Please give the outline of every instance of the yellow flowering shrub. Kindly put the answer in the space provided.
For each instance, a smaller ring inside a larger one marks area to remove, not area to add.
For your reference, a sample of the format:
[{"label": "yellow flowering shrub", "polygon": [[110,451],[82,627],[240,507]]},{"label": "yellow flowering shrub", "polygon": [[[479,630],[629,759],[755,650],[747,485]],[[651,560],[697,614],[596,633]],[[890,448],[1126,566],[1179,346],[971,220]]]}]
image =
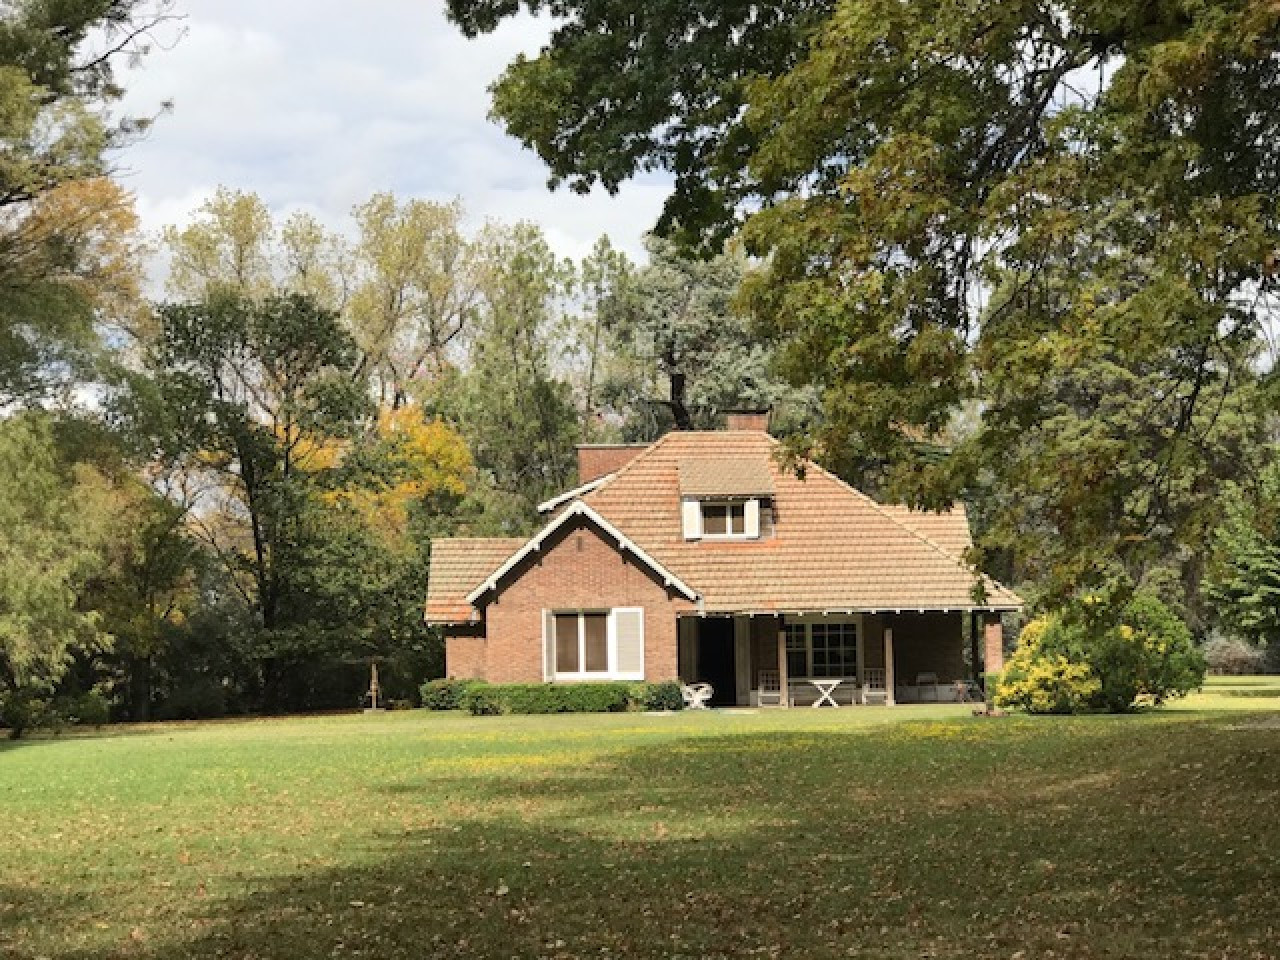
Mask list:
[{"label": "yellow flowering shrub", "polygon": [[1051,617],[1042,617],[1027,624],[1019,638],[1018,645],[1000,677],[994,700],[997,707],[1019,709],[1038,714],[1065,714],[1082,712],[1100,693],[1100,682],[1087,664],[1072,662],[1060,654],[1049,653],[1044,649],[1046,640],[1060,625]]},{"label": "yellow flowering shrub", "polygon": [[1158,706],[1170,698],[1183,695],[1203,682],[1204,661],[1185,624],[1156,596],[1141,591],[1114,609],[1088,594],[1071,607],[1028,623],[1019,639],[1019,645],[996,686],[995,705],[1042,713],[1072,713],[1090,709],[1122,712],[1144,705]]}]

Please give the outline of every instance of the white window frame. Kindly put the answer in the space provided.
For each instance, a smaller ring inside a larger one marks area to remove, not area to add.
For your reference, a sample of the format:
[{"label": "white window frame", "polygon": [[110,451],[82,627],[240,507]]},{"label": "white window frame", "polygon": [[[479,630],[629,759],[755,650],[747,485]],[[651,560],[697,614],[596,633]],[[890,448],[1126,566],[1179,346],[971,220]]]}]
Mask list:
[{"label": "white window frame", "polygon": [[[698,516],[701,538],[705,540],[717,541],[758,539],[758,518],[759,500],[705,499],[699,501]],[[726,522],[727,532],[722,534],[708,533],[706,529],[704,512],[707,507],[721,507],[727,510]],[[732,530],[733,508],[740,505],[742,509],[742,529],[736,532]],[[752,510],[751,503],[754,503],[757,512],[756,533],[752,535],[748,515]]]},{"label": "white window frame", "polygon": [[[815,624],[846,625],[852,626],[854,631],[855,673],[860,680],[863,667],[863,640],[862,618],[858,616],[832,616],[808,615],[804,616],[786,618],[786,628],[803,627],[804,652],[806,668],[804,673],[798,676],[805,679],[817,678],[813,671],[814,667],[813,634],[812,629]],[[788,649],[787,653],[797,653],[800,651]],[[854,676],[842,676],[846,679],[854,679]]]},{"label": "white window frame", "polygon": [[[551,625],[554,632],[558,617],[577,615],[578,665],[585,666],[585,617],[589,615],[603,615],[606,619],[606,636],[607,668],[603,671],[591,671],[581,670],[571,672],[553,671],[549,680],[556,682],[580,682],[618,680],[644,680],[643,655],[640,672],[622,672],[618,668],[617,614],[636,614],[640,615],[642,651],[644,640],[644,609],[639,607],[618,607],[614,608],[549,608],[544,612],[551,615]],[[554,664],[558,638],[553,634],[550,640]]]}]

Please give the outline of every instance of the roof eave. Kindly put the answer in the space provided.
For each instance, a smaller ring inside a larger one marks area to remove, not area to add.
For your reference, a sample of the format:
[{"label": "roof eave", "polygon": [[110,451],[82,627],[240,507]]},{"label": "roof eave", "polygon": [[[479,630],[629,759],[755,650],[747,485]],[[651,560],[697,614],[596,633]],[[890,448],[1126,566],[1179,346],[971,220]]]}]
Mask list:
[{"label": "roof eave", "polygon": [[691,601],[697,602],[700,595],[646,552],[585,502],[578,500],[531,538],[478,586],[465,597],[466,601],[474,606],[487,593],[495,589],[502,578],[521,562],[539,549],[549,537],[573,518],[581,516],[590,520],[611,537],[617,541],[619,549],[629,552],[663,580],[665,586],[675,590]]},{"label": "roof eave", "polygon": [[584,495],[598,488],[614,476],[614,471],[564,492],[537,505],[537,512],[542,513],[550,512],[566,502]]}]

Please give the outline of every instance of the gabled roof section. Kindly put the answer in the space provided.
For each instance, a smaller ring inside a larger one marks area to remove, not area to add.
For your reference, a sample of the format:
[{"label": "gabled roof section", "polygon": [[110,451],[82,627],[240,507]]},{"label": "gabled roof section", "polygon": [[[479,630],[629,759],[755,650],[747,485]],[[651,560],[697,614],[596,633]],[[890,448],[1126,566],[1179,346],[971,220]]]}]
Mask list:
[{"label": "gabled roof section", "polygon": [[434,624],[455,624],[475,622],[479,619],[477,612],[465,596],[493,570],[525,542],[523,538],[440,538],[432,541],[425,616],[426,622]]},{"label": "gabled roof section", "polygon": [[[961,514],[946,521],[915,520],[926,515],[884,507],[816,465],[806,464],[804,479],[778,465],[778,443],[762,430],[669,433],[581,499],[678,578],[697,587],[707,612],[779,612],[1016,609],[1023,605],[1016,594],[994,581],[976,574],[956,552]],[[775,520],[772,537],[748,541],[685,541],[681,525],[681,464],[686,461],[740,462],[749,459],[770,475],[774,489]],[[945,528],[946,548],[925,534],[930,525]],[[981,582],[987,599],[975,602],[974,589]]]},{"label": "gabled roof section", "polygon": [[464,597],[466,602],[473,606],[487,593],[496,589],[500,581],[522,561],[535,552],[559,529],[579,518],[587,520],[616,541],[619,550],[630,553],[668,586],[692,601],[698,601],[699,594],[583,500],[577,500],[523,544]]},{"label": "gabled roof section", "polygon": [[774,480],[766,460],[760,458],[686,459],[679,462],[679,479],[681,496],[691,498],[772,496],[775,490]]},{"label": "gabled roof section", "polygon": [[623,443],[619,444],[581,444],[576,447],[578,466],[578,482],[584,484],[617,471],[646,448],[649,444],[639,443]]},{"label": "gabled roof section", "polygon": [[580,497],[585,493],[589,493],[614,474],[605,474],[569,490],[553,497],[538,504],[538,513],[549,513],[563,504]]},{"label": "gabled roof section", "polygon": [[896,520],[910,527],[956,557],[963,559],[965,553],[973,544],[966,510],[963,504],[957,504],[947,511],[918,511],[899,505],[881,504],[882,509]]},{"label": "gabled roof section", "polygon": [[607,474],[562,493],[537,505],[537,512],[542,513],[551,512],[563,504],[593,490],[608,480],[613,474]]}]

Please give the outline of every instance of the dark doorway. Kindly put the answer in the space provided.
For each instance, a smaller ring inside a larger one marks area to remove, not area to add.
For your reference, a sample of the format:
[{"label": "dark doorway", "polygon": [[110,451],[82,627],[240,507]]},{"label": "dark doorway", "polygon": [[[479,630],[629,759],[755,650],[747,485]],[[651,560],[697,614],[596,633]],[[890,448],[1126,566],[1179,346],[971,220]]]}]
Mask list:
[{"label": "dark doorway", "polygon": [[698,660],[700,679],[713,687],[712,706],[731,706],[736,704],[736,685],[734,629],[734,620],[730,617],[708,617],[699,621],[698,645]]}]

